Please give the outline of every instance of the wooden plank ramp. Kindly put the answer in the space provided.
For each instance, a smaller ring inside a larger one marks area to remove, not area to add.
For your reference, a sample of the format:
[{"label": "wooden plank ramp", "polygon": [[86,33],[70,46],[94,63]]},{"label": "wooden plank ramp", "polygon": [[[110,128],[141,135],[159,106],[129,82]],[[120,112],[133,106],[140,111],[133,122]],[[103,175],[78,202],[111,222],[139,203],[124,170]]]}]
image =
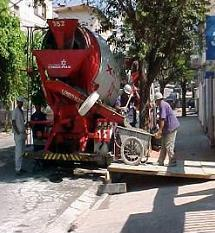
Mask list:
[{"label": "wooden plank ramp", "polygon": [[114,162],[109,165],[107,169],[111,177],[111,173],[120,173],[141,174],[145,175],[162,176],[183,177],[188,178],[209,179],[215,179],[215,162],[197,161],[192,161],[186,160],[182,161],[177,161],[177,166],[173,167],[168,167],[167,165],[163,166],[157,166],[153,165],[153,162],[157,162],[155,158],[150,158],[148,162],[147,163],[136,166],[127,165],[122,162]]}]

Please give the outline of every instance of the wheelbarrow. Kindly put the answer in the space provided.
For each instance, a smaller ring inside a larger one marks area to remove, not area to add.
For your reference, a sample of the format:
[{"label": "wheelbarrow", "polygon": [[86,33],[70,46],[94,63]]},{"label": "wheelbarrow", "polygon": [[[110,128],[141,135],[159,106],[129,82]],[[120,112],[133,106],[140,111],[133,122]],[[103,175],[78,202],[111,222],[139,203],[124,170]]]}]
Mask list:
[{"label": "wheelbarrow", "polygon": [[125,127],[117,126],[115,130],[114,141],[114,152],[116,160],[122,160],[125,164],[130,165],[140,165],[138,164],[147,162],[149,155],[150,157],[151,141],[151,137],[155,135],[153,135],[148,132],[138,128],[131,127],[127,128]]}]

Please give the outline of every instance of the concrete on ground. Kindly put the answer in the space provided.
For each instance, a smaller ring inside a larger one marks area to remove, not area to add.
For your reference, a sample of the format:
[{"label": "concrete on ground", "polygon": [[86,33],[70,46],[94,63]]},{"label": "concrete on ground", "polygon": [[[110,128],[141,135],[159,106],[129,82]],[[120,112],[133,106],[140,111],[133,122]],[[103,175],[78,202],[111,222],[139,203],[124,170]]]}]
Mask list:
[{"label": "concrete on ground", "polygon": [[78,216],[83,211],[89,208],[92,204],[98,198],[97,194],[97,185],[102,184],[98,174],[90,173],[82,173],[73,174],[73,170],[76,166],[62,168],[59,164],[45,167],[35,166],[34,160],[30,160],[24,159],[23,163],[23,167],[27,172],[20,176],[15,176],[14,165],[14,142],[12,133],[2,133],[0,135],[0,219],[0,233],[55,233],[53,232],[60,233],[67,232],[70,226],[70,222]]},{"label": "concrete on ground", "polygon": [[1,149],[10,147],[15,145],[13,137],[13,134],[11,132],[7,133],[3,132],[0,131],[0,147]]},{"label": "concrete on ground", "polygon": [[[97,232],[102,233],[167,233],[204,233],[215,232],[215,227],[214,223],[215,219],[215,181],[210,181],[168,177],[148,176],[138,176],[136,175],[125,178],[130,192],[123,194],[108,196],[100,203],[77,219],[73,224],[73,232],[80,233],[93,233]],[[181,126],[178,132],[176,147],[176,154],[177,158],[182,160],[187,159],[195,161],[215,161],[215,150],[210,148],[207,138],[202,131],[197,117],[193,116],[184,118],[180,118]]]}]

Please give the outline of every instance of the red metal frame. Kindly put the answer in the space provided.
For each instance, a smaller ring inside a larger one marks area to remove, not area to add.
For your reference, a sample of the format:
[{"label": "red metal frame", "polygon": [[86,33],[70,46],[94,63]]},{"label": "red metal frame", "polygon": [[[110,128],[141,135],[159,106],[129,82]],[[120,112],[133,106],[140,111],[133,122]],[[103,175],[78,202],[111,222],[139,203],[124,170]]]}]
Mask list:
[{"label": "red metal frame", "polygon": [[50,19],[48,20],[47,20],[49,27],[53,34],[55,38],[55,40],[57,44],[58,49],[63,49],[67,41],[75,39],[74,38],[74,34],[76,29],[78,25],[78,20],[76,19],[66,19],[68,20],[62,19],[53,19],[55,20]]},{"label": "red metal frame", "polygon": [[80,49],[78,50],[35,50],[33,51],[33,55],[37,57],[37,62],[40,63],[43,68],[48,72],[48,76],[51,78],[68,78],[72,76],[75,73],[79,71],[84,62],[84,61],[90,53],[90,49]]},{"label": "red metal frame", "polygon": [[[62,145],[65,141],[70,140],[72,141],[71,147],[68,152],[78,151],[81,152],[86,152],[88,141],[96,138],[96,122],[98,118],[102,118],[105,121],[109,122],[122,123],[125,117],[117,113],[113,109],[97,102],[85,116],[81,116],[78,112],[79,107],[87,97],[87,95],[91,93],[97,88],[94,83],[100,64],[100,53],[98,44],[92,33],[86,31],[83,33],[88,33],[86,39],[89,44],[89,47],[85,49],[65,49],[66,42],[74,40],[75,31],[77,30],[78,24],[77,20],[63,19],[65,20],[57,20],[48,20],[49,27],[53,34],[57,44],[57,50],[36,50],[32,52],[36,59],[42,82],[43,89],[48,103],[53,110],[54,118],[53,125],[49,136],[45,146],[45,151],[50,151],[57,152],[54,147]],[[103,133],[106,141],[111,139],[110,137]]]}]

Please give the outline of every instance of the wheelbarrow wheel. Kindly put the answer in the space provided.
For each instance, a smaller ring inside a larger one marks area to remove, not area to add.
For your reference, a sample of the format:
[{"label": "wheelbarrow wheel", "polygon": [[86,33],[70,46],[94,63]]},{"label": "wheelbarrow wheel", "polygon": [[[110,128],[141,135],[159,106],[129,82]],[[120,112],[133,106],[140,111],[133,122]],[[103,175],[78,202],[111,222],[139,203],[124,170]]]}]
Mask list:
[{"label": "wheelbarrow wheel", "polygon": [[121,157],[123,160],[125,164],[132,165],[139,165],[143,156],[144,152],[144,148],[141,142],[138,138],[134,137],[128,137],[122,142],[121,149]]}]

